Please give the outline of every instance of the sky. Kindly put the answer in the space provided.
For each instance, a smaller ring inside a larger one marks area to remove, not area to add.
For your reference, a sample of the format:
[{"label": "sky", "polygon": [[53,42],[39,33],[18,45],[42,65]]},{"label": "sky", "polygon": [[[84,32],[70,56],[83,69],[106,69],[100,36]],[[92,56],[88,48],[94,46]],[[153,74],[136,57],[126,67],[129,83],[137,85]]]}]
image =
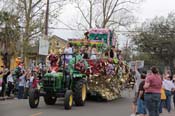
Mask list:
[{"label": "sky", "polygon": [[[139,5],[139,9],[138,7],[134,14],[137,18],[138,19],[138,23],[140,23],[146,20],[147,19],[151,19],[155,17],[156,16],[167,16],[167,14],[173,11],[175,11],[175,0],[144,0],[144,2]],[[83,32],[81,31],[62,30],[57,30],[58,29],[54,30],[50,30],[52,33],[53,34],[57,35],[65,39],[70,38],[78,38],[82,36],[83,36]],[[76,14],[76,11],[73,6],[69,5],[64,8],[64,12],[60,15],[60,19],[65,23],[69,25],[70,23],[70,26],[73,19]],[[119,43],[122,47],[126,42],[127,40],[127,38],[122,35],[120,35],[118,39],[119,39]],[[59,26],[63,27],[65,26],[60,23],[56,25],[58,26],[56,27],[60,27]]]},{"label": "sky", "polygon": [[[140,23],[146,20],[147,19],[151,19],[155,17],[156,16],[167,16],[167,14],[173,11],[175,12],[175,0],[143,0],[143,1],[140,5],[139,3],[139,7],[134,13],[135,17],[139,18],[138,19],[138,23]],[[60,20],[64,22],[66,24],[72,26],[72,24],[76,21],[75,16],[77,15],[77,11],[70,3],[69,5],[65,6],[60,16]],[[75,31],[59,29],[49,29],[49,31],[52,35],[56,35],[64,39],[72,38],[76,38],[83,37],[83,31]],[[119,36],[119,43],[122,47],[126,42],[126,40],[127,38],[123,36]],[[56,23],[58,24],[52,23],[54,24],[50,25],[51,27],[58,28],[65,28],[65,25],[61,23]],[[0,8],[2,5],[3,4],[0,4]],[[10,1],[12,0],[8,0]],[[56,0],[53,0],[54,1]]]},{"label": "sky", "polygon": [[139,13],[135,13],[137,14],[135,15],[139,17],[139,21],[144,21],[146,19],[154,18],[156,16],[167,16],[167,14],[173,11],[175,11],[175,0],[145,0],[140,6],[140,8],[138,12]]}]

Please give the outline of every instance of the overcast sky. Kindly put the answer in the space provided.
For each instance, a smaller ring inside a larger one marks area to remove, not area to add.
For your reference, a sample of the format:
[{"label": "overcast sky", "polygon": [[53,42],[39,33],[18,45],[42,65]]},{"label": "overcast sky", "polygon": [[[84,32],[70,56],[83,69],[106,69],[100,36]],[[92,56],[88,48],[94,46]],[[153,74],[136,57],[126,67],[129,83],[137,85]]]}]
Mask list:
[{"label": "overcast sky", "polygon": [[152,18],[156,16],[165,16],[169,13],[173,11],[175,11],[175,0],[144,0],[146,1],[142,3],[140,7],[140,11],[136,14],[139,16],[140,20],[141,21],[142,21],[148,18]]},{"label": "overcast sky", "polygon": [[[134,13],[136,18],[140,19],[137,21],[141,23],[147,19],[150,19],[155,17],[156,16],[167,16],[167,14],[174,11],[175,13],[175,0],[144,0],[144,2],[140,4],[138,10]],[[75,21],[76,20],[75,17],[77,15],[76,10],[73,6],[69,5],[67,6],[65,6],[60,17],[60,18],[65,24],[69,25]],[[70,38],[78,38],[82,35],[83,37],[83,31],[73,31],[67,30],[55,29],[51,29],[48,31],[55,35],[59,36],[65,39]],[[60,23],[58,24],[50,25],[50,26],[58,28],[62,28],[66,27],[62,24]],[[122,45],[126,42],[125,38],[121,37],[119,37],[120,44]],[[4,4],[0,4],[0,8],[2,5]],[[10,1],[12,0],[8,0]],[[49,0],[51,1],[53,0]],[[0,1],[2,2],[1,0]]]},{"label": "overcast sky", "polygon": [[[137,21],[141,23],[147,19],[150,19],[155,17],[156,16],[167,16],[167,14],[173,11],[175,11],[175,0],[144,0],[144,2],[140,4],[138,10],[134,13],[137,18],[140,19]],[[73,6],[69,5],[70,6],[66,6],[60,17],[61,20],[65,23],[69,25],[75,20],[76,11]],[[65,39],[70,38],[78,38],[82,35],[83,37],[83,32],[81,31],[77,31],[63,30],[59,30],[55,29],[57,30],[50,30],[52,33],[53,34],[57,35]],[[126,42],[126,37],[122,36],[119,36],[119,42],[120,46],[123,46]],[[59,24],[55,26],[58,27],[64,27],[64,25],[60,24]]]}]

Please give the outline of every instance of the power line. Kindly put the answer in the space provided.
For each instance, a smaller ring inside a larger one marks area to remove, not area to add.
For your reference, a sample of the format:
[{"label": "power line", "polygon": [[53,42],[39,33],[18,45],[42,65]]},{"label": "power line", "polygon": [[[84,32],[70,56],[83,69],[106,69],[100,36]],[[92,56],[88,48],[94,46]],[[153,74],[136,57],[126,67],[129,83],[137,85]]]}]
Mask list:
[{"label": "power line", "polygon": [[[49,29],[56,30],[66,30],[79,31],[83,31],[83,32],[87,30],[79,29],[70,28],[58,27],[49,27]],[[125,33],[139,33],[143,32],[148,33],[154,33],[156,32],[146,31],[128,31],[118,30],[114,32]],[[175,31],[169,31],[169,35],[170,34],[175,33]],[[168,34],[167,32],[163,32],[166,34],[167,33]],[[172,33],[170,33],[170,32],[171,32]]]}]

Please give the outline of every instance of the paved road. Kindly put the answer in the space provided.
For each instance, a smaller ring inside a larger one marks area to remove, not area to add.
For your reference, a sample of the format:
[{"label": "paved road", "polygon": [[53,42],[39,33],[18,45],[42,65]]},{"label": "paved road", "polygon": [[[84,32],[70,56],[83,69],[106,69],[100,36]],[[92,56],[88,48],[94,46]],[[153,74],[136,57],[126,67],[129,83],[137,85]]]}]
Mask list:
[{"label": "paved road", "polygon": [[[61,101],[61,100],[56,103],[56,105],[50,106],[45,105],[45,104],[42,99],[41,101],[38,109],[30,109],[30,108],[28,104],[28,100],[10,100],[0,101],[0,116],[129,116],[131,111],[130,110],[130,105],[132,101],[131,97],[128,97],[131,95],[126,92],[125,94],[126,96],[120,99],[110,102],[100,102],[88,101],[84,107],[77,107],[75,106],[72,108],[73,109],[68,111],[64,110],[63,101]],[[173,112],[170,114],[165,113],[160,116],[175,116],[175,112]]]},{"label": "paved road", "polygon": [[111,102],[105,102],[99,103],[101,102],[88,101],[84,107],[77,107],[75,106],[69,111],[64,110],[63,101],[58,101],[56,105],[52,106],[46,106],[43,101],[43,100],[41,101],[38,109],[30,109],[27,100],[12,100],[0,101],[0,116],[70,116],[93,116],[129,116],[130,109],[128,105],[129,102],[130,104],[130,100],[125,98],[124,98]]}]

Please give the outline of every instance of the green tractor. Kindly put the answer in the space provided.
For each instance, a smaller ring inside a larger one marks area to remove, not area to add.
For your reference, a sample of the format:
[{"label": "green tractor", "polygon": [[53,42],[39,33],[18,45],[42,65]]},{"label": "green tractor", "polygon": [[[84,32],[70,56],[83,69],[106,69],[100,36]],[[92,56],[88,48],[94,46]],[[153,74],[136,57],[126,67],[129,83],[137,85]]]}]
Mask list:
[{"label": "green tractor", "polygon": [[66,56],[66,54],[62,54],[60,57],[61,60],[59,68],[59,71],[55,73],[46,73],[42,79],[39,83],[40,87],[40,89],[35,88],[31,88],[29,92],[29,104],[31,108],[37,108],[39,104],[40,95],[44,97],[44,101],[46,105],[53,105],[56,103],[57,99],[63,97],[64,99],[64,108],[67,110],[71,109],[74,101],[76,106],[83,106],[85,105],[87,89],[86,80],[87,80],[87,76],[78,71],[74,69],[74,64],[75,64],[82,58],[78,58],[77,55],[72,55],[73,57],[70,61],[68,65],[69,66],[65,66],[66,62],[65,58]]}]

